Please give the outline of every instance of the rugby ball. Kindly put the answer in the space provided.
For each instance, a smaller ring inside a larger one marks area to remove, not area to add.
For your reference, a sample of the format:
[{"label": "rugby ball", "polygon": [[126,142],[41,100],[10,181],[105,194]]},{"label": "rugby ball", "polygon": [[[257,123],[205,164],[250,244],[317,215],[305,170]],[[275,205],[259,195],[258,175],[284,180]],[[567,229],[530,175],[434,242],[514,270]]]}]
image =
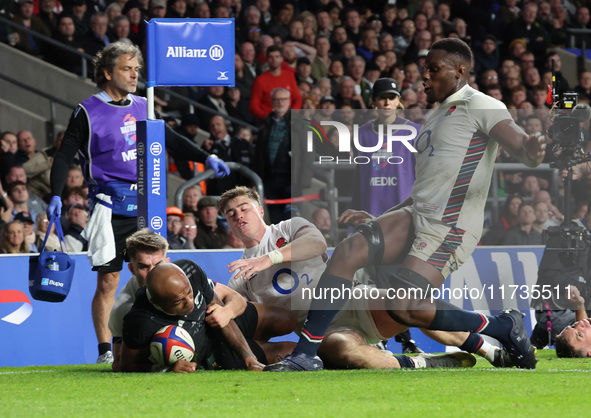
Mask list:
[{"label": "rugby ball", "polygon": [[195,347],[193,339],[187,331],[179,326],[169,325],[160,329],[153,337],[150,346],[151,358],[157,363],[163,366],[175,364],[180,359],[191,361],[195,352]]}]

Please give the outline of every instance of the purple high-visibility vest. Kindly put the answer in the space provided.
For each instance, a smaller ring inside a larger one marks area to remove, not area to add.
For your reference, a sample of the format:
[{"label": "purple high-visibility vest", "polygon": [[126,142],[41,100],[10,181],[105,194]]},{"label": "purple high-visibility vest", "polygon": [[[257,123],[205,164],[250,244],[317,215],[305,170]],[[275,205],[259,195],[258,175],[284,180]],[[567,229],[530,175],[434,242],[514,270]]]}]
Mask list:
[{"label": "purple high-visibility vest", "polygon": [[[359,164],[360,186],[360,209],[377,216],[406,199],[410,196],[415,178],[415,155],[401,142],[396,141],[392,142],[392,153],[387,152],[387,142],[384,137],[382,148],[376,152],[370,153],[360,151],[358,155],[368,157],[371,162],[367,164]],[[378,134],[372,128],[373,121],[359,127],[359,144],[367,147],[374,146],[379,142]],[[394,124],[408,124],[414,126],[419,133],[421,125],[412,122],[398,117]],[[407,136],[408,131],[402,133]],[[409,143],[414,144],[413,140]]]},{"label": "purple high-visibility vest", "polygon": [[87,181],[91,184],[101,184],[112,181],[127,181],[133,183],[137,183],[136,126],[136,120],[147,120],[147,99],[130,94],[128,98],[132,101],[128,106],[119,106],[106,103],[94,95],[79,105],[86,111],[89,123],[89,135],[88,148],[80,151],[80,158]]}]

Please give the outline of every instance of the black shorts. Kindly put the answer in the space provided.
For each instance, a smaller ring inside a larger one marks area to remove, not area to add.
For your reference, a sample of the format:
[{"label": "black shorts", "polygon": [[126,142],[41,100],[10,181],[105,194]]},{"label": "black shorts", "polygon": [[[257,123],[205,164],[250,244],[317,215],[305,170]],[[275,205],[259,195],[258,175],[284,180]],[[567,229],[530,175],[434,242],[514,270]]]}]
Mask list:
[{"label": "black shorts", "polygon": [[256,331],[256,328],[258,324],[258,313],[255,306],[251,303],[247,301],[247,306],[243,314],[235,318],[236,323],[242,331],[246,339],[252,339]]},{"label": "black shorts", "polygon": [[130,235],[137,231],[137,217],[126,217],[118,215],[112,215],[112,226],[114,235],[116,255],[114,259],[104,265],[98,266],[93,266],[92,270],[107,273],[122,271],[123,261],[129,261],[127,255],[125,241]]},{"label": "black shorts", "polygon": [[[264,352],[257,342],[253,340],[254,335],[258,321],[258,312],[253,304],[247,302],[247,307],[244,313],[234,320],[241,330],[254,355],[260,363],[267,364],[266,357]],[[220,338],[214,338],[214,355],[217,366],[225,370],[242,370],[246,369],[246,365],[244,361],[225,341],[220,334]]]}]

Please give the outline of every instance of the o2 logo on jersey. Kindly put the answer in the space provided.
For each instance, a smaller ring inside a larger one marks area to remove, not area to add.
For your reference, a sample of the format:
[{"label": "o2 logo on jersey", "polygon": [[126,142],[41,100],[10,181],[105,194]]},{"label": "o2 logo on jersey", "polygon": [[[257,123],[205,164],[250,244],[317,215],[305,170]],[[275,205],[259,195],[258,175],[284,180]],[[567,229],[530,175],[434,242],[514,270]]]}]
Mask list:
[{"label": "o2 logo on jersey", "polygon": [[[272,281],[273,286],[275,290],[279,293],[283,295],[288,295],[294,292],[298,288],[300,281],[300,277],[294,272],[288,268],[282,268],[277,271],[274,275]],[[286,274],[291,276],[293,278],[294,282],[292,287],[288,289],[282,288],[278,281],[278,279],[282,274]],[[306,281],[306,284],[309,285],[312,281],[308,275],[309,274],[302,274],[301,279]]]},{"label": "o2 logo on jersey", "polygon": [[123,125],[120,129],[122,133],[127,144],[130,145],[134,144],[136,141],[136,121],[135,117],[128,113],[123,120]]},{"label": "o2 logo on jersey", "polygon": [[428,151],[428,156],[434,156],[434,147],[431,143],[431,130],[423,130],[420,134],[415,143],[415,145],[419,154],[423,154],[426,151]]}]

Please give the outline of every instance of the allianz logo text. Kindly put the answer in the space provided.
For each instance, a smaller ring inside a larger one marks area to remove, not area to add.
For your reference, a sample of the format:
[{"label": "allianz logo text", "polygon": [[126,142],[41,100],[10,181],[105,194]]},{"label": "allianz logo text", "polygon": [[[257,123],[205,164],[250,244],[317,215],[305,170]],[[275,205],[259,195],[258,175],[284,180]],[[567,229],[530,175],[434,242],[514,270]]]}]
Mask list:
[{"label": "allianz logo text", "polygon": [[168,46],[166,50],[166,58],[210,58],[214,61],[218,61],[222,59],[224,55],[224,49],[219,45],[214,45],[209,48],[209,52],[206,48],[193,48],[185,46]]}]

